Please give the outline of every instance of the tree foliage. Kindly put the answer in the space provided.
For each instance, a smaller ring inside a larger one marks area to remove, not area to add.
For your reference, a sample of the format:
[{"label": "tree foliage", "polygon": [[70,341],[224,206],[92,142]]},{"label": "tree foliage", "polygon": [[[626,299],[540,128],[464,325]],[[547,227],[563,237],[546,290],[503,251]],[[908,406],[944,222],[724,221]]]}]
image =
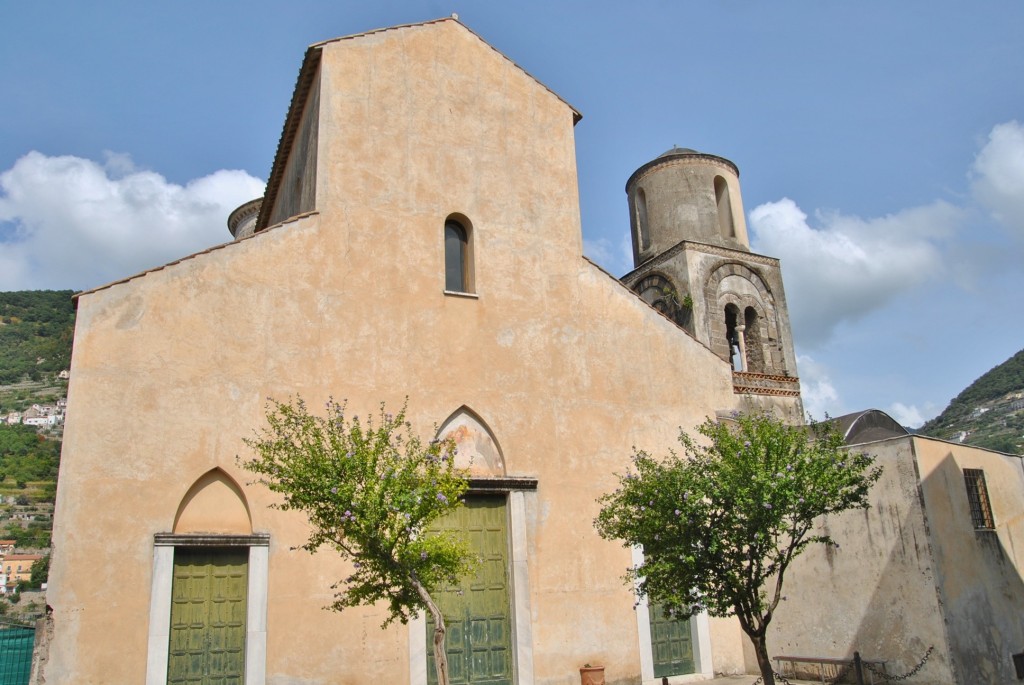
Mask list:
[{"label": "tree foliage", "polygon": [[444,644],[444,622],[429,593],[443,584],[454,584],[472,565],[467,543],[447,533],[428,531],[430,524],[462,505],[461,498],[468,486],[466,473],[454,465],[455,447],[452,441],[424,442],[412,432],[403,408],[395,415],[387,413],[383,404],[376,419],[346,415],[346,405],[328,401],[325,417],[311,415],[301,398],[287,404],[271,400],[267,415],[268,427],[247,442],[257,455],[242,465],[258,476],[258,481],[284,498],[277,508],[304,511],[312,527],[304,549],[312,553],[326,545],[351,563],[354,571],[331,587],[337,591],[330,608],[336,610],[385,600],[389,611],[382,628],[396,620],[404,623],[421,610],[428,609],[435,618],[435,652],[441,685],[448,683]]},{"label": "tree foliage", "polygon": [[28,377],[38,381],[41,373],[55,373],[69,367],[73,336],[75,313],[72,298],[73,290],[61,291],[28,291],[0,292],[0,384],[11,383]]},{"label": "tree foliage", "polygon": [[828,424],[814,424],[809,428],[789,426],[766,414],[738,416],[734,422],[708,420],[696,429],[702,442],[681,431],[682,456],[674,452],[660,459],[640,450],[634,453],[632,468],[619,477],[619,488],[599,499],[602,508],[594,524],[603,538],[622,540],[626,546],[642,545],[644,557],[642,565],[627,570],[626,581],[637,584],[639,592],[662,604],[671,615],[683,619],[701,611],[720,617],[735,615],[754,645],[766,684],[774,682],[763,637],[779,602],[786,571],[793,559],[811,544],[839,545],[813,527],[816,520],[825,515],[868,506],[868,489],[881,475],[871,456],[845,451],[842,436]]},{"label": "tree foliage", "polygon": [[41,549],[50,547],[52,521],[30,521],[26,527],[15,521],[9,521],[0,533],[0,538],[15,540],[15,547]]},{"label": "tree foliage", "polygon": [[47,439],[38,433],[34,427],[20,424],[8,425],[0,423],[0,475],[22,482],[51,480],[56,480],[60,460],[61,442]]},{"label": "tree foliage", "polygon": [[[1021,437],[1024,426],[1024,413],[1009,408],[1009,398],[1012,394],[1024,391],[1024,350],[1020,350],[1009,359],[986,372],[957,395],[941,413],[921,426],[918,433],[944,439],[956,439],[961,431],[968,433],[965,442],[972,445],[1012,453],[1020,453],[1022,445]],[[991,410],[981,414],[974,413],[979,407]]]}]

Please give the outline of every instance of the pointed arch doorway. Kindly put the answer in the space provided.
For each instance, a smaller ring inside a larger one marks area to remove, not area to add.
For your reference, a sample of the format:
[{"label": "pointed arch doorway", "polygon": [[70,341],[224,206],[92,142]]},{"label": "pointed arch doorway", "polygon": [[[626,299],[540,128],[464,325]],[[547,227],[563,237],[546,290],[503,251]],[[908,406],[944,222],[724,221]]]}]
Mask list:
[{"label": "pointed arch doorway", "polygon": [[146,684],[265,685],[267,578],[269,555],[269,534],[252,533],[248,506],[241,488],[224,470],[216,468],[199,477],[182,498],[175,516],[172,532],[155,534],[154,543]]},{"label": "pointed arch doorway", "polygon": [[[438,523],[467,535],[472,547],[484,558],[475,576],[464,580],[460,587],[446,588],[439,600],[448,627],[447,644],[450,681],[464,685],[533,685],[533,646],[527,554],[527,510],[536,508],[537,479],[530,477],[516,477],[507,474],[504,454],[497,438],[484,419],[472,409],[463,405],[445,420],[438,431],[438,438],[452,438],[457,444],[455,463],[469,470],[469,491],[466,496],[467,506],[457,513],[459,517]],[[409,649],[410,685],[429,685],[435,682],[431,635],[426,616],[422,613],[409,623]],[[459,625],[452,628],[452,616]],[[456,680],[455,668],[462,669]]]}]

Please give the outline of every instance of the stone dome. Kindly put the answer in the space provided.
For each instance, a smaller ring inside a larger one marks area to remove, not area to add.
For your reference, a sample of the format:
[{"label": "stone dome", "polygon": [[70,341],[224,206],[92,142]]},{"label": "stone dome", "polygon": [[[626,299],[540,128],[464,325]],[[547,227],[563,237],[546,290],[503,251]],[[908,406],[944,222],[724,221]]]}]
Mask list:
[{"label": "stone dome", "polygon": [[229,217],[227,222],[229,230],[235,240],[238,240],[249,236],[253,234],[260,209],[263,201],[261,197],[245,203],[234,210]]},{"label": "stone dome", "polygon": [[680,148],[674,145],[671,149],[658,156],[658,159],[667,157],[683,155],[691,155],[702,154],[695,150],[690,148]]}]

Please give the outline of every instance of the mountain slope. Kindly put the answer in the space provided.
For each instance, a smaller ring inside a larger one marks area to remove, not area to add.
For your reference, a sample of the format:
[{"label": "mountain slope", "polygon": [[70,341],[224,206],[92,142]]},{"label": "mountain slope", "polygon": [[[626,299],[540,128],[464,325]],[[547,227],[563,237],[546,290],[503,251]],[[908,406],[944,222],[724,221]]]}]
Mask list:
[{"label": "mountain slope", "polygon": [[918,433],[949,440],[958,440],[963,436],[963,442],[1000,451],[1018,453],[1024,452],[1024,349],[1005,362],[985,373],[955,397],[941,414],[923,425]]},{"label": "mountain slope", "polygon": [[43,374],[52,374],[68,368],[74,329],[75,313],[72,298],[73,290],[60,291],[30,291],[0,292],[0,384],[13,383],[24,379],[39,380]]}]

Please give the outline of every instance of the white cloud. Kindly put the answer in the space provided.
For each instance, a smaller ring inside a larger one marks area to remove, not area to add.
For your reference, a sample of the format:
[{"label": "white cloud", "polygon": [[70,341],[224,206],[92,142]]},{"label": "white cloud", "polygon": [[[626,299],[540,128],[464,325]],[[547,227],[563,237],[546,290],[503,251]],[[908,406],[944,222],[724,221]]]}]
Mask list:
[{"label": "white cloud", "polygon": [[951,239],[964,214],[963,210],[941,201],[878,218],[867,219],[835,213],[818,213],[813,227],[807,216],[791,199],[759,205],[750,214],[756,250],[781,258],[792,322],[797,340],[812,347],[824,343],[842,321],[854,321],[889,302],[905,291],[944,274],[944,260],[941,247]]},{"label": "white cloud", "polygon": [[977,156],[971,170],[972,190],[978,201],[990,211],[995,219],[1020,236],[1024,238],[1024,127],[1016,121],[1010,121],[993,127],[988,137],[988,141]]},{"label": "white cloud", "polygon": [[585,238],[583,242],[583,251],[585,255],[610,273],[616,276],[621,276],[633,269],[633,259],[631,239],[627,233],[620,240],[617,246],[611,241],[603,237],[592,240]]},{"label": "white cloud", "polygon": [[832,382],[826,367],[808,355],[797,355],[797,363],[800,377],[801,391],[805,413],[817,420],[822,420],[827,415],[836,416],[839,403],[839,396]]},{"label": "white cloud", "polygon": [[910,428],[918,428],[926,421],[916,406],[912,405],[908,406],[898,402],[892,403],[887,411],[900,425]]},{"label": "white cloud", "polygon": [[221,170],[183,185],[173,184],[157,173],[136,169],[128,155],[108,153],[104,164],[72,156],[51,157],[32,151],[0,175],[0,290],[51,288],[86,289],[151,268],[230,239],[225,223],[228,215],[236,206],[263,194],[264,183],[243,171]]}]

